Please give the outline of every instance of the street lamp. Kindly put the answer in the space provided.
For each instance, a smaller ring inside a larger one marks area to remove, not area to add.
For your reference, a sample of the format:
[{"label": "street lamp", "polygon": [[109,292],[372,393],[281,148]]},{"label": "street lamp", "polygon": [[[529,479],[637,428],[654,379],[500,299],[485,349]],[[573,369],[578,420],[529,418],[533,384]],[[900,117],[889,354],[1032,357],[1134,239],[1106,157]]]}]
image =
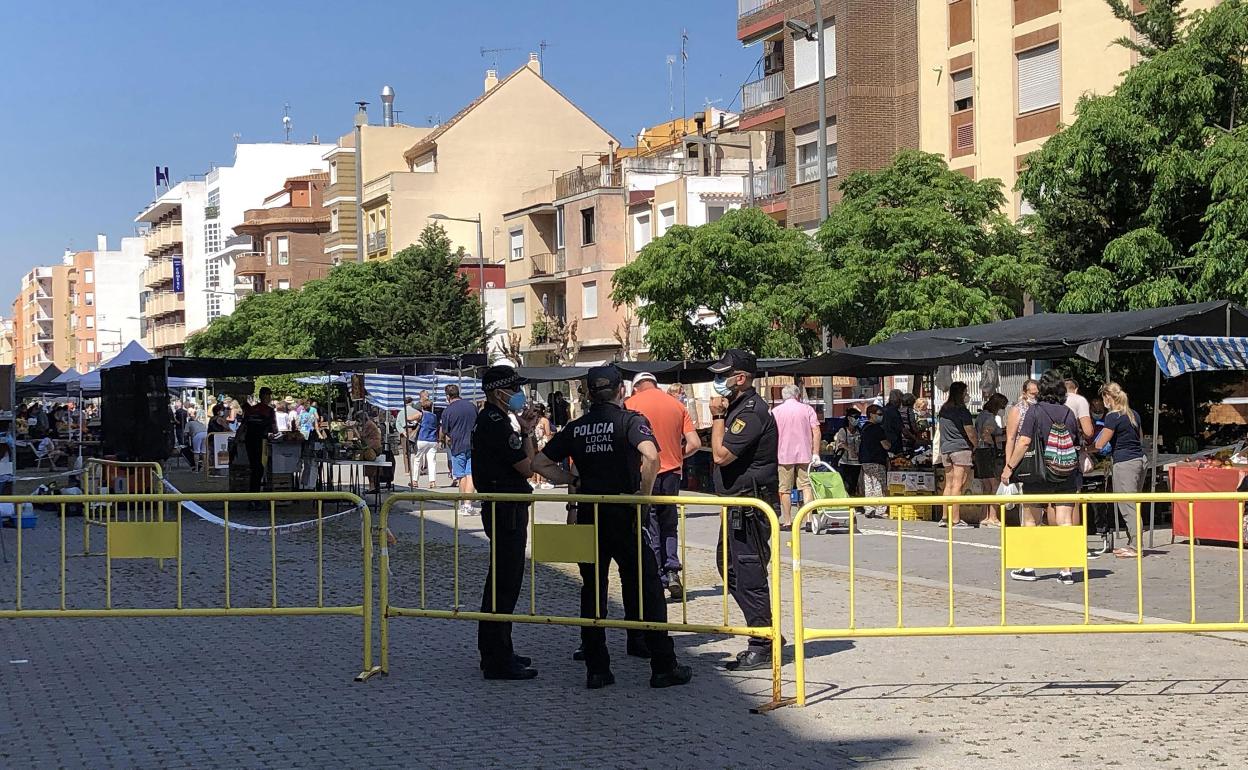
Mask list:
[{"label": "street lamp", "polygon": [[365,229],[363,202],[363,164],[362,141],[362,127],[368,124],[367,101],[356,101],[357,111],[354,118],[355,164],[356,189],[357,247],[357,262],[363,262],[365,258]]},{"label": "street lamp", "polygon": [[479,270],[479,291],[482,309],[483,351],[488,356],[488,342],[483,336],[488,324],[486,312],[485,287],[485,280],[483,244],[482,221],[480,213],[474,218],[468,218],[454,217],[439,213],[429,214],[429,219],[472,223],[476,225],[477,237],[477,251]]},{"label": "street lamp", "polygon": [[786,20],[785,24],[790,29],[802,35],[809,41],[817,41],[818,68],[817,73],[819,83],[818,94],[818,127],[819,137],[817,145],[817,158],[820,169],[820,223],[829,217],[829,202],[826,145],[826,84],[824,19],[821,0],[814,0],[816,19],[815,27],[793,19]]}]

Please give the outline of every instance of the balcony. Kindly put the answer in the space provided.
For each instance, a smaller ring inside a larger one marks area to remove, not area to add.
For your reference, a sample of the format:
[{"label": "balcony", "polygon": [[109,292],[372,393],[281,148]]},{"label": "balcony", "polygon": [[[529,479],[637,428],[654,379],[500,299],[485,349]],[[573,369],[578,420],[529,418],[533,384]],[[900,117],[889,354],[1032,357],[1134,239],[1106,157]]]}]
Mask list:
[{"label": "balcony", "polygon": [[555,199],[563,199],[590,192],[598,189],[621,188],[620,175],[615,173],[611,166],[603,165],[598,165],[576,169],[566,173],[557,178]]},{"label": "balcony", "polygon": [[783,33],[785,18],[785,8],[780,0],[738,0],[737,39],[745,45],[750,45],[761,40],[772,38]]},{"label": "balcony", "polygon": [[181,243],[183,239],[182,225],[180,221],[172,221],[163,223],[151,229],[145,237],[144,246],[145,254],[149,256],[159,256],[172,246]]},{"label": "balcony", "polygon": [[780,4],[781,0],[738,0],[738,17],[741,18],[754,14],[766,9]]},{"label": "balcony", "polygon": [[265,254],[257,252],[247,252],[236,255],[234,271],[235,275],[240,276],[263,276],[267,271],[267,264]]},{"label": "balcony", "polygon": [[147,318],[155,318],[183,311],[185,306],[181,296],[173,292],[159,292],[151,296],[146,303],[145,314]]},{"label": "balcony", "polygon": [[742,110],[747,112],[780,101],[786,95],[786,84],[783,72],[776,72],[760,79],[746,84],[742,88]]},{"label": "balcony", "polygon": [[144,269],[142,276],[143,285],[147,287],[154,288],[161,286],[173,280],[173,263],[171,259],[160,259],[152,262],[148,267]]},{"label": "balcony", "polygon": [[366,241],[366,250],[369,255],[385,252],[388,245],[388,232],[385,228],[377,231],[368,233]]},{"label": "balcony", "polygon": [[234,291],[236,297],[240,298],[260,291],[263,285],[262,280],[254,276],[237,276],[235,280]]},{"label": "balcony", "polygon": [[184,345],[186,335],[185,324],[180,323],[156,325],[152,330],[151,336],[153,347],[158,349]]},{"label": "balcony", "polygon": [[765,170],[755,175],[753,182],[753,196],[756,201],[762,201],[783,195],[787,190],[787,165],[780,165]]},{"label": "balcony", "polygon": [[[801,184],[819,181],[820,177],[817,157],[813,162],[803,163],[797,167],[795,184]],[[827,171],[829,179],[833,178],[837,175],[838,167],[838,161],[834,146],[828,148]]]},{"label": "balcony", "polygon": [[535,279],[550,278],[566,272],[566,254],[562,251],[554,254],[548,252],[529,256],[530,264],[529,277]]}]

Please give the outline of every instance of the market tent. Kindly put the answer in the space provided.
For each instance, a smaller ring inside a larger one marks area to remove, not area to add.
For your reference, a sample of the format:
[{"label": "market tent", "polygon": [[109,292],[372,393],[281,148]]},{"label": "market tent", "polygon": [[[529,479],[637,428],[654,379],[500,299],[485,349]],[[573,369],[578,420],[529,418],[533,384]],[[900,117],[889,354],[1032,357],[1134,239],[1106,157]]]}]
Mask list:
[{"label": "market tent", "polygon": [[1248,338],[1242,337],[1195,336],[1173,336],[1165,335],[1158,337],[1154,343],[1154,356],[1162,375],[1169,378],[1200,371],[1248,370]]},{"label": "market tent", "polygon": [[[130,341],[117,355],[100,365],[97,369],[82,376],[78,383],[78,388],[82,391],[88,393],[99,393],[101,389],[101,371],[118,367],[152,360],[153,356],[138,341]],[[207,383],[201,378],[190,378],[169,376],[168,381],[168,387],[172,390],[187,388],[202,388]]]},{"label": "market tent", "polygon": [[15,396],[20,399],[41,395],[63,395],[65,391],[65,386],[54,381],[64,373],[55,364],[51,364],[43,371],[26,381],[17,383],[15,387]]},{"label": "market tent", "polygon": [[55,384],[59,384],[68,386],[73,385],[77,385],[82,376],[75,367],[71,367],[56,377],[52,382]]},{"label": "market tent", "polygon": [[531,382],[551,382],[572,380],[585,377],[588,371],[588,367],[580,367],[576,366],[568,367],[557,366],[539,367],[526,367],[522,366],[516,368],[518,374]]},{"label": "market tent", "polygon": [[898,374],[923,374],[933,372],[937,365],[929,359],[913,360],[902,358],[895,360],[878,360],[851,353],[854,348],[841,350],[834,350],[808,360],[801,360],[784,363],[768,368],[768,373],[807,376],[848,376],[871,377],[886,376]]},{"label": "market tent", "polygon": [[471,401],[476,401],[484,397],[479,380],[470,373],[461,376],[455,374],[409,375],[377,374],[369,373],[363,375],[366,400],[373,405],[386,410],[397,410],[402,408],[405,396],[416,397],[421,390],[429,391],[436,407],[443,407],[447,405],[444,389],[447,385],[459,385],[461,398]]},{"label": "market tent", "polygon": [[308,372],[328,372],[335,373],[392,370],[396,373],[406,371],[410,374],[431,374],[437,369],[471,369],[484,360],[483,354],[466,354],[462,356],[438,355],[399,356],[364,358],[262,359],[171,357],[166,359],[169,377],[253,377],[265,375],[296,374]]}]

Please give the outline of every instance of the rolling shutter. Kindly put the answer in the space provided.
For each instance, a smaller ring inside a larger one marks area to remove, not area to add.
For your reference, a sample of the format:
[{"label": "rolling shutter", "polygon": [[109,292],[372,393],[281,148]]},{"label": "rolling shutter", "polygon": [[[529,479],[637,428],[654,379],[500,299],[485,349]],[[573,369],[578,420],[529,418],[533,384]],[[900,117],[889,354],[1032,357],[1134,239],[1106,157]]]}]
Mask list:
[{"label": "rolling shutter", "polygon": [[951,78],[952,84],[952,97],[954,104],[965,99],[971,98],[973,94],[973,72],[970,68],[952,74]]},{"label": "rolling shutter", "polygon": [[1060,60],[1058,44],[1054,42],[1017,54],[1018,82],[1018,113],[1023,114],[1060,104]]}]

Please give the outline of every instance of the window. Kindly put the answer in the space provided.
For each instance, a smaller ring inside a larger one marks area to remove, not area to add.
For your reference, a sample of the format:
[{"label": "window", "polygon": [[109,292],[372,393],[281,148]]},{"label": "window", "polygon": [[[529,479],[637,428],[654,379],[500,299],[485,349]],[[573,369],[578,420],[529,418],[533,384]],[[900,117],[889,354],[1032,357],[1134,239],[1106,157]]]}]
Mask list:
[{"label": "window", "polygon": [[582,222],[582,245],[592,245],[595,241],[595,209],[591,207],[580,210]]},{"label": "window", "polygon": [[1035,210],[1031,203],[1025,199],[1020,197],[1019,214],[1020,217],[1030,215],[1035,213]]},{"label": "window", "polygon": [[1020,115],[1060,104],[1060,57],[1057,41],[1017,54],[1018,109]]},{"label": "window", "polygon": [[266,266],[272,266],[273,239],[270,237],[264,238],[266,262]]},{"label": "window", "polygon": [[93,282],[94,273],[93,269],[87,268],[84,272],[84,283],[88,284],[92,284]]},{"label": "window", "polygon": [[338,232],[340,227],[339,212],[339,208],[335,207],[331,209],[331,232]]},{"label": "window", "polygon": [[565,249],[565,212],[562,206],[556,210],[556,242],[557,249]]},{"label": "window", "polygon": [[330,161],[329,168],[329,184],[337,184],[337,161]]},{"label": "window", "polygon": [[89,354],[95,354],[95,344],[94,340],[86,340],[86,352]]},{"label": "window", "polygon": [[523,229],[509,231],[510,257],[513,261],[522,259],[524,255],[523,234]]},{"label": "window", "polygon": [[706,207],[706,220],[708,223],[717,221],[719,219],[726,213],[726,206],[722,205],[708,205]]},{"label": "window", "polygon": [[204,237],[206,253],[213,254],[221,250],[222,244],[220,222],[206,222],[204,226]]},{"label": "window", "polygon": [[94,294],[88,291],[85,295],[85,306],[94,306]]},{"label": "window", "polygon": [[639,251],[652,240],[651,216],[649,212],[636,215],[634,219],[634,248]]},{"label": "window", "polygon": [[206,303],[207,309],[207,318],[210,322],[222,315],[221,306],[221,295],[216,293],[208,294]]},{"label": "window", "polygon": [[[795,129],[794,136],[797,164],[796,183],[800,184],[819,180],[820,176],[818,165],[818,124],[814,123]],[[835,118],[829,117],[826,137],[827,171],[829,177],[835,177],[838,171],[837,152],[837,129]]]},{"label": "window", "polygon": [[[807,40],[803,35],[795,35],[793,40],[794,50],[794,88],[796,89],[816,83],[818,79],[818,40]],[[824,57],[825,77],[832,78],[836,76],[836,28],[834,22],[825,21],[825,46]]]},{"label": "window", "polygon": [[95,328],[95,316],[89,315],[84,317],[85,328],[91,329]]},{"label": "window", "polygon": [[290,281],[287,279],[278,279],[277,286],[278,290],[290,290]]},{"label": "window", "polygon": [[952,112],[959,112],[972,109],[973,105],[973,78],[972,69],[968,68],[951,74]]},{"label": "window", "polygon": [[521,296],[511,298],[511,326],[514,328],[527,326],[525,298]]},{"label": "window", "polygon": [[582,317],[587,319],[590,318],[596,318],[598,314],[598,302],[597,281],[590,281],[582,284]]},{"label": "window", "polygon": [[676,214],[674,205],[665,207],[659,209],[659,218],[658,229],[656,234],[660,236],[664,235],[675,223],[675,218]]},{"label": "window", "polygon": [[78,325],[78,316],[71,314],[69,318],[71,330],[76,329]]},{"label": "window", "polygon": [[289,236],[278,236],[276,240],[277,242],[277,264],[282,265],[288,265],[290,262],[289,247]]},{"label": "window", "polygon": [[220,261],[215,259],[211,259],[206,262],[205,279],[207,288],[213,289],[218,288],[220,279]]}]

